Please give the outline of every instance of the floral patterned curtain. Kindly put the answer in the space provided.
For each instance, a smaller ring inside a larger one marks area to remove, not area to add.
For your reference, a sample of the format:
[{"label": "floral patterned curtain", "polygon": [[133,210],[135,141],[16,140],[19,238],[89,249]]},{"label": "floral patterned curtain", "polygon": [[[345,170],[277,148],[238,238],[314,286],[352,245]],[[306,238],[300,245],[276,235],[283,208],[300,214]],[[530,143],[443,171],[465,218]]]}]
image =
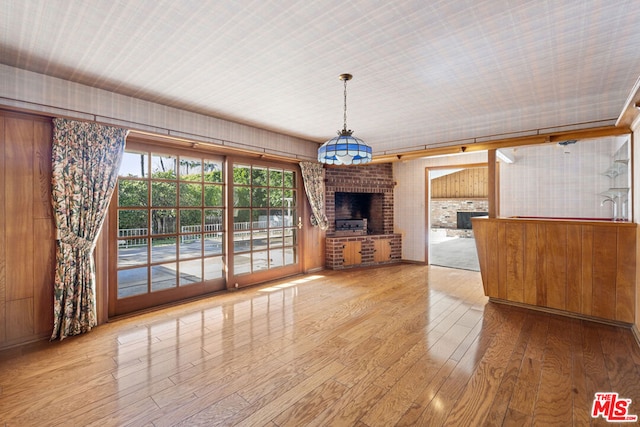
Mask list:
[{"label": "floral patterned curtain", "polygon": [[325,214],[325,188],[323,176],[323,165],[319,163],[309,162],[301,162],[300,164],[305,190],[312,209],[311,221],[312,225],[317,226],[322,230],[327,230],[328,226],[328,220]]},{"label": "floral patterned curtain", "polygon": [[107,211],[108,205],[116,183],[118,170],[123,154],[127,130],[90,123],[57,118],[53,120],[54,132],[52,155],[52,200],[57,231],[56,260],[56,270],[54,286],[54,326],[51,340],[88,332],[96,325],[95,270],[92,254]]}]

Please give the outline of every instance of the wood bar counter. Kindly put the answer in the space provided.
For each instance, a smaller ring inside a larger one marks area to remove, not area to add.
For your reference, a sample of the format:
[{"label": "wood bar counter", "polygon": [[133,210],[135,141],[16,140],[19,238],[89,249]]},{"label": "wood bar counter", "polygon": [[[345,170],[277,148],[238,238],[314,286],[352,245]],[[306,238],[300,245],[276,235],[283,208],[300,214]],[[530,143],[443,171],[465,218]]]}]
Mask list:
[{"label": "wood bar counter", "polygon": [[636,251],[636,223],[591,219],[572,219],[523,217],[501,218],[474,217],[472,222],[485,294],[493,300],[521,304],[560,311],[578,316],[630,324],[634,322],[635,303]]}]

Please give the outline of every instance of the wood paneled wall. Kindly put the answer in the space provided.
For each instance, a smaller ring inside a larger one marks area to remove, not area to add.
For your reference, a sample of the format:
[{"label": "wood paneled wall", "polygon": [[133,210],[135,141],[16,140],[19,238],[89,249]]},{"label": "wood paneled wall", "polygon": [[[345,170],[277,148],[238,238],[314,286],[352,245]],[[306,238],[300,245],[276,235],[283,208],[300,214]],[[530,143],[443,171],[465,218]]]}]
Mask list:
[{"label": "wood paneled wall", "polygon": [[312,210],[305,192],[302,198],[304,202],[302,214],[303,231],[302,240],[303,247],[302,248],[302,267],[304,273],[316,271],[323,269],[325,265],[325,242],[326,232],[311,224],[310,219]]},{"label": "wood paneled wall", "polygon": [[474,168],[466,169],[431,180],[431,198],[484,198],[488,197],[488,171],[486,167]]},{"label": "wood paneled wall", "polygon": [[490,297],[513,302],[554,309],[617,322],[633,323],[635,314],[636,240],[636,224],[631,223],[562,221],[472,218],[485,294]]},{"label": "wood paneled wall", "polygon": [[51,203],[51,159],[52,125],[49,119],[0,111],[0,306],[0,348],[36,340],[50,335],[52,330],[52,311],[55,253],[54,226]]}]

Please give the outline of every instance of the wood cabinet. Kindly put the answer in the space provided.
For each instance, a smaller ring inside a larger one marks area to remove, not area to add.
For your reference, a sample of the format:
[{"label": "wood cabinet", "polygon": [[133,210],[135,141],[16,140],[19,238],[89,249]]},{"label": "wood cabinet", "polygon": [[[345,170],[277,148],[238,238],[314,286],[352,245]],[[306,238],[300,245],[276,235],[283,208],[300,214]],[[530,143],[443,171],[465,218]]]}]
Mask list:
[{"label": "wood cabinet", "polygon": [[353,241],[351,242],[345,242],[343,245],[343,265],[346,266],[358,265],[362,263],[362,256],[361,252],[362,248],[362,241]]},{"label": "wood cabinet", "polygon": [[399,262],[401,259],[401,234],[383,234],[379,235],[349,236],[350,237],[337,236],[330,236],[326,238],[326,253],[325,257],[326,261],[326,267],[332,269],[339,269],[358,266],[378,265]]},{"label": "wood cabinet", "polygon": [[374,240],[373,243],[374,251],[373,258],[375,263],[379,263],[386,262],[391,260],[391,240]]},{"label": "wood cabinet", "polygon": [[473,226],[485,294],[494,299],[547,308],[616,322],[633,323],[635,314],[636,235],[636,223],[601,221],[538,220],[499,218],[472,218]]}]

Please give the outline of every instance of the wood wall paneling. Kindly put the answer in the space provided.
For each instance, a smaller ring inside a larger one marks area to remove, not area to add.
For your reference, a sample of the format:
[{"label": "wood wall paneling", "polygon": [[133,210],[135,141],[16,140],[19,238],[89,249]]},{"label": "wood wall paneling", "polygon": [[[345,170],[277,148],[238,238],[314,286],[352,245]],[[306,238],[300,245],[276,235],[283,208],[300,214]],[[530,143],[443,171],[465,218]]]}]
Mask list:
[{"label": "wood wall paneling", "polygon": [[563,224],[553,224],[551,223],[546,226],[546,249],[545,253],[546,275],[546,280],[547,304],[549,307],[563,310],[566,309],[567,287],[567,226]]},{"label": "wood wall paneling", "polygon": [[565,309],[574,312],[582,312],[581,283],[581,272],[582,252],[581,227],[577,226],[569,226],[567,229],[567,244],[566,265],[566,304]]},{"label": "wood wall paneling", "polygon": [[55,263],[55,230],[51,197],[51,180],[52,166],[51,162],[52,150],[52,127],[48,122],[35,121],[34,126],[34,145],[33,168],[34,172],[33,191],[34,257],[34,334],[50,335],[53,326],[52,316],[53,310],[53,287],[55,271],[53,267]]},{"label": "wood wall paneling", "polygon": [[[488,281],[487,273],[489,269],[488,267],[487,254],[487,247],[488,237],[487,235],[488,227],[484,227],[476,228],[475,224],[473,224],[474,234],[475,238],[475,242],[478,258],[482,279],[484,291],[485,295],[489,295],[487,287]],[[474,221],[472,218],[472,224]]]},{"label": "wood wall paneling", "polygon": [[[6,235],[5,184],[0,184],[0,347],[6,340],[6,250],[7,244]],[[5,140],[5,118],[0,115],[0,183],[4,183],[6,182],[5,149],[6,145]]]},{"label": "wood wall paneling", "polygon": [[34,309],[33,298],[22,298],[24,299],[11,300],[6,302],[6,330],[6,341],[10,344],[18,343],[26,337],[34,337]]},{"label": "wood wall paneling", "polygon": [[6,297],[8,301],[24,299],[33,297],[33,200],[34,177],[33,166],[34,127],[32,121],[25,119],[11,117],[5,119],[5,178],[4,183],[5,191],[6,245],[12,249],[6,252]]},{"label": "wood wall paneling", "polygon": [[593,299],[593,259],[594,255],[593,240],[593,226],[583,226],[582,229],[581,273],[581,300],[582,306],[581,313],[588,315],[592,315]]},{"label": "wood wall paneling", "polygon": [[509,223],[504,225],[507,249],[506,254],[506,277],[507,299],[519,302],[524,302],[524,240],[525,236],[524,229],[524,224]]},{"label": "wood wall paneling", "polygon": [[616,294],[615,290],[617,261],[617,231],[615,228],[594,226],[593,229],[593,284],[592,293],[593,297],[592,306],[592,314],[599,317],[606,318],[615,318],[615,302]]},{"label": "wood wall paneling", "polygon": [[495,218],[499,215],[498,196],[499,198],[498,183],[499,185],[498,165],[496,157],[496,149],[490,149],[487,151],[488,171],[488,197],[489,205],[488,214],[489,218]]},{"label": "wood wall paneling", "polygon": [[488,195],[488,170],[485,166],[478,168],[472,168],[466,169],[431,180],[431,198],[486,198]]},{"label": "wood wall paneling", "polygon": [[34,122],[34,142],[33,169],[34,173],[33,188],[33,217],[37,219],[53,219],[53,210],[51,198],[52,148],[52,126],[44,122]]},{"label": "wood wall paneling", "polygon": [[33,259],[34,259],[33,269],[34,273],[34,333],[40,335],[46,335],[51,333],[53,326],[53,286],[55,278],[55,259],[56,255],[55,246],[55,228],[52,219],[42,218],[44,219],[34,219],[34,241],[39,243],[34,245]]},{"label": "wood wall paneling", "polygon": [[52,124],[47,118],[11,113],[0,113],[0,175],[2,179],[0,186],[0,263],[0,348],[38,340],[50,334],[52,325],[53,288],[55,259],[55,244],[50,193]]},{"label": "wood wall paneling", "polygon": [[523,267],[524,273],[523,284],[524,288],[523,295],[525,304],[536,304],[538,292],[537,275],[537,270],[535,266],[537,262],[537,225],[528,223],[524,225],[524,263]]},{"label": "wood wall paneling", "polygon": [[536,278],[535,282],[537,286],[536,298],[536,305],[541,306],[547,306],[547,290],[546,267],[546,258],[547,260],[545,243],[546,235],[546,228],[540,224],[536,224],[536,263],[534,267],[536,270]]},{"label": "wood wall paneling", "polygon": [[498,299],[521,303],[620,322],[633,323],[635,315],[636,242],[637,238],[636,225],[628,223],[592,223],[561,221],[473,218],[473,223],[484,289],[487,296]]},{"label": "wood wall paneling", "polygon": [[[503,250],[497,251],[498,259],[498,294],[499,298],[504,299],[508,299],[507,284],[507,251]],[[507,235],[506,230],[504,226],[499,226],[497,230],[497,244],[499,248],[505,248],[507,243]]]},{"label": "wood wall paneling", "polygon": [[302,228],[303,238],[303,271],[306,272],[322,269],[325,264],[325,240],[326,232],[322,231],[319,227],[314,227],[310,221],[310,217],[312,211],[305,192],[303,192],[304,208],[302,215],[303,229]]},{"label": "wood wall paneling", "polygon": [[[96,274],[96,300],[97,304],[96,309],[97,321],[99,325],[107,322],[109,317],[109,282],[110,278],[109,265],[109,258],[110,254],[109,241],[111,222],[110,208],[109,209],[99,236],[98,237],[94,254]],[[114,248],[114,259],[117,259],[117,248]],[[117,195],[115,191],[112,197],[112,201],[116,199]]]},{"label": "wood wall paneling", "polygon": [[635,236],[629,233],[622,233],[618,229],[617,240],[617,252],[616,285],[615,318],[625,322],[633,323],[635,314],[634,312],[635,290],[636,256],[635,252],[636,248]]},{"label": "wood wall paneling", "polygon": [[498,223],[492,222],[487,225],[489,225],[486,235],[487,239],[487,264],[489,268],[487,276],[488,282],[487,286],[489,293],[488,295],[499,296],[499,275],[498,264],[499,260],[498,255],[499,251],[498,228]]}]

